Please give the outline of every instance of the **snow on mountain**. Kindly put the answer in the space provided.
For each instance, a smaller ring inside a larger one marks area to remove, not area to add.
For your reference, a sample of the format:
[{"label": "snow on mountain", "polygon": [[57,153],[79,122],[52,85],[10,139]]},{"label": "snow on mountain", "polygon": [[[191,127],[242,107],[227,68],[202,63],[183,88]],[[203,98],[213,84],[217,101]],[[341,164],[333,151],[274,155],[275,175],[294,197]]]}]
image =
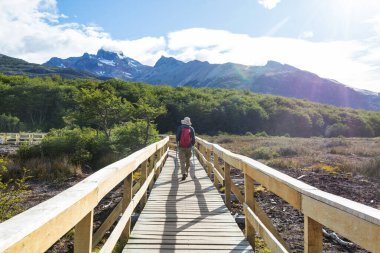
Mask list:
[{"label": "snow on mountain", "polygon": [[122,52],[112,52],[101,49],[94,55],[86,53],[79,57],[71,57],[66,59],[62,59],[54,57],[43,65],[58,67],[62,67],[62,66],[81,70],[90,72],[95,74],[103,78],[117,78],[127,80],[132,80],[139,77],[143,73],[152,67],[143,65],[137,61],[128,57],[124,56]]},{"label": "snow on mountain", "polygon": [[161,57],[153,67],[144,65],[133,59],[126,57],[120,52],[112,52],[100,49],[95,56],[87,53],[80,57],[71,57],[66,59],[52,58],[44,65],[69,68],[87,71],[102,77],[112,78],[156,84],[168,84],[172,86],[235,88],[250,90],[255,92],[304,99],[311,101],[339,106],[375,110],[380,110],[380,96],[376,93],[355,89],[333,80],[322,78],[313,73],[301,70],[289,65],[269,60],[265,66],[248,66],[234,63],[212,64],[196,60],[185,63],[172,57]]}]

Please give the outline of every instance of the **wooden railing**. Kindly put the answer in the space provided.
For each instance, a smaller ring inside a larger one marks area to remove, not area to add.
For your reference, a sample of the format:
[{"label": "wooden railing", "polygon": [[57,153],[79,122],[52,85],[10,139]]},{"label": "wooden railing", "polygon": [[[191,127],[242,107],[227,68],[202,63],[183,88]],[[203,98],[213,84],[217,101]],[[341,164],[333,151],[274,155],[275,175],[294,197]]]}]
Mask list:
[{"label": "wooden railing", "polygon": [[[246,222],[245,233],[252,246],[254,246],[255,236],[255,230],[262,237],[272,252],[290,252],[289,248],[263,210],[254,199],[254,181],[261,185],[284,200],[304,214],[304,252],[315,253],[322,252],[322,227],[325,226],[364,248],[372,252],[380,252],[380,210],[322,191],[247,157],[235,154],[215,144],[210,143],[197,137],[195,150],[199,159],[207,171],[209,177],[214,176],[214,183],[223,185],[225,190],[225,203],[229,208],[231,204],[231,191],[243,205]],[[231,167],[238,169],[244,173],[244,193],[242,194],[239,189],[231,180],[230,171]],[[219,165],[222,160],[222,167]]]},{"label": "wooden railing", "polygon": [[[20,253],[25,252],[44,252],[74,227],[74,253],[89,253],[95,248],[118,218],[122,215],[106,241],[99,251],[100,253],[111,252],[119,239],[126,241],[130,233],[131,215],[138,204],[144,206],[147,199],[147,191],[159,174],[167,156],[169,136],[160,141],[138,151],[125,158],[103,168],[77,184],[54,197],[0,224],[0,252]],[[93,234],[93,217],[94,209],[106,194],[123,181],[123,196],[121,201],[113,210],[109,216],[99,228]],[[141,177],[139,182],[133,186],[133,171],[141,169]]]},{"label": "wooden railing", "polygon": [[41,142],[44,137],[45,137],[46,133],[0,133],[0,144],[11,144],[15,145],[26,144],[37,144]]}]

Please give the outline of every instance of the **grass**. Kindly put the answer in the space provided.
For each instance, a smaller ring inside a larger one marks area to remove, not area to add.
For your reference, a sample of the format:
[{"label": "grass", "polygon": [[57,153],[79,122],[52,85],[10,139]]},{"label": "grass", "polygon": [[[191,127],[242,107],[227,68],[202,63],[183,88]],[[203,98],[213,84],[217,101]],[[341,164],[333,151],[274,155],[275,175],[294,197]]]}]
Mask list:
[{"label": "grass", "polygon": [[248,135],[244,136],[222,135],[220,136],[203,136],[211,142],[220,144],[225,148],[237,153],[250,157],[277,169],[302,169],[317,170],[329,173],[345,172],[354,174],[360,174],[371,178],[380,179],[380,138],[323,138],[319,137],[305,138],[296,138],[269,136],[262,136]]}]

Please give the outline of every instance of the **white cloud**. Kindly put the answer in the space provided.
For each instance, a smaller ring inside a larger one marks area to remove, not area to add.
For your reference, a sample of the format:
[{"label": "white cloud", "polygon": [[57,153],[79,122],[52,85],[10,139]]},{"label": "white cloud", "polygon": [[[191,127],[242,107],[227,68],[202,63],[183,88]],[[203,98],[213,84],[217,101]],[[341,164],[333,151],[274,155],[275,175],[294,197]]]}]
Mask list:
[{"label": "white cloud", "polygon": [[60,23],[58,19],[66,17],[58,12],[56,0],[15,0],[11,1],[0,1],[0,53],[24,59],[31,62],[41,63],[49,60],[51,56],[66,57],[80,55],[85,52],[94,53],[100,48],[106,46],[111,46],[118,49],[131,56],[146,62],[153,64],[157,54],[161,54],[165,46],[165,41],[164,37],[152,38],[148,37],[133,41],[121,40],[113,40],[109,34],[102,30],[102,28],[95,25],[83,25],[76,23]]},{"label": "white cloud", "polygon": [[[248,65],[264,65],[269,60],[273,60],[291,65],[343,83],[365,89],[380,91],[380,38],[374,38],[363,41],[351,41],[317,42],[305,40],[301,38],[287,38],[266,36],[262,37],[251,37],[245,34],[237,34],[226,31],[201,28],[194,28],[177,31],[158,37],[146,37],[135,40],[116,40],[96,25],[87,26],[76,23],[61,23],[62,14],[58,11],[54,0],[17,0],[12,1],[0,1],[0,53],[23,59],[32,62],[42,63],[54,56],[64,58],[81,55],[85,52],[94,53],[100,48],[104,48],[121,51],[126,55],[148,65],[154,65],[161,55],[171,56],[184,61],[189,61],[194,59],[216,63],[233,62]],[[311,37],[313,32],[304,32],[304,38]]]},{"label": "white cloud", "polygon": [[264,8],[268,9],[272,9],[276,7],[278,3],[280,3],[281,0],[258,0],[258,3],[264,6]]},{"label": "white cloud", "polygon": [[312,31],[306,31],[302,32],[299,36],[299,38],[304,39],[309,39],[314,37],[314,32]]}]

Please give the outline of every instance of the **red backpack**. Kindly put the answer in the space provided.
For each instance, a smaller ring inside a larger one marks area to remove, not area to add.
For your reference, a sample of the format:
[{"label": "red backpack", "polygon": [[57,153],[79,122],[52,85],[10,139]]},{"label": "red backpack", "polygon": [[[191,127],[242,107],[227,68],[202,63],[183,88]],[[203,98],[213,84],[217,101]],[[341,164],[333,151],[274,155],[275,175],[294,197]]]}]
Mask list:
[{"label": "red backpack", "polygon": [[179,146],[183,148],[187,148],[191,146],[191,129],[187,127],[185,127],[181,129],[181,134],[179,144]]}]

